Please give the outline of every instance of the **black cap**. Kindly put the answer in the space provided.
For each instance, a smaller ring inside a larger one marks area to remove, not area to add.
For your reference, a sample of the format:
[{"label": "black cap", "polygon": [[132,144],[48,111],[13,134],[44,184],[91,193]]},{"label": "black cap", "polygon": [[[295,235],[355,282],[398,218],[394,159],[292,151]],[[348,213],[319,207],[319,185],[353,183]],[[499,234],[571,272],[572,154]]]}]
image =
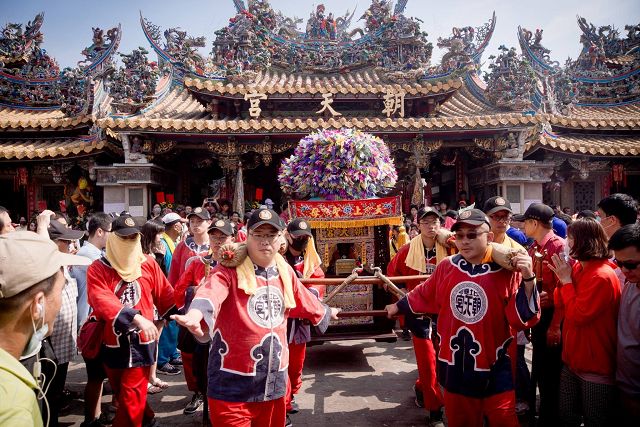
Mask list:
[{"label": "black cap", "polygon": [[84,231],[79,231],[68,228],[63,224],[56,220],[52,220],[48,228],[48,232],[50,240],[69,240],[67,241],[78,240],[84,236]]},{"label": "black cap", "polygon": [[578,219],[585,218],[589,218],[596,219],[597,217],[596,213],[594,211],[590,210],[580,210],[582,211],[578,212],[576,218]]},{"label": "black cap", "polygon": [[554,215],[554,212],[552,208],[542,203],[532,203],[526,210],[524,214],[520,215],[516,215],[512,218],[516,221],[523,221],[527,219],[532,219],[540,221],[544,223],[550,223]]},{"label": "black cap", "polygon": [[287,230],[290,235],[294,237],[307,236],[312,237],[311,228],[309,224],[305,219],[301,218],[297,218],[291,221],[287,227]]},{"label": "black cap", "polygon": [[432,207],[426,206],[418,210],[417,217],[418,221],[419,220],[428,215],[433,215],[437,217],[441,220],[443,220],[443,218],[440,212]]},{"label": "black cap", "polygon": [[459,213],[457,221],[451,228],[451,231],[456,231],[462,224],[466,224],[474,226],[478,226],[484,224],[490,225],[489,221],[485,213],[478,209],[469,209],[463,211]]},{"label": "black cap", "polygon": [[262,225],[267,224],[271,225],[280,231],[284,229],[285,225],[276,212],[270,209],[266,208],[261,208],[254,210],[251,216],[247,223],[247,227],[250,231]]},{"label": "black cap", "polygon": [[235,229],[233,225],[230,221],[225,219],[219,219],[212,223],[212,224],[208,229],[208,234],[215,230],[217,230],[228,236],[234,235]]},{"label": "black cap", "polygon": [[118,216],[112,223],[112,232],[121,237],[130,236],[137,233],[140,233],[140,229],[131,215],[126,214]]},{"label": "black cap", "polygon": [[193,209],[193,210],[188,216],[187,214],[187,219],[188,219],[192,216],[197,216],[203,220],[211,220],[211,217],[208,210],[204,209],[201,207],[197,207]]},{"label": "black cap", "polygon": [[500,196],[495,196],[490,198],[485,202],[484,207],[484,211],[486,215],[490,215],[496,212],[503,210],[513,213],[510,203],[507,199]]}]

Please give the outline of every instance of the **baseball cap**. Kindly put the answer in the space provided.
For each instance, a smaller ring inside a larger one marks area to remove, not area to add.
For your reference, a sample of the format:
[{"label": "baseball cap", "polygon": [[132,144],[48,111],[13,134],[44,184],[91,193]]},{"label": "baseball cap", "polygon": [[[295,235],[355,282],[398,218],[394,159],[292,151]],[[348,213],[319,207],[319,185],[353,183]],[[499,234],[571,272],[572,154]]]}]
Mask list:
[{"label": "baseball cap", "polygon": [[208,210],[204,209],[201,207],[197,207],[192,210],[192,212],[187,215],[187,219],[188,219],[192,216],[197,216],[203,220],[211,220],[211,217]]},{"label": "baseball cap", "polygon": [[92,261],[86,257],[67,254],[60,252],[55,243],[35,233],[28,231],[17,231],[0,236],[0,298],[9,298],[52,276],[61,266],[76,265],[89,265]]},{"label": "baseball cap", "polygon": [[162,219],[162,221],[166,226],[175,224],[176,222],[180,222],[184,223],[188,222],[187,220],[181,217],[178,213],[173,212],[166,214]]},{"label": "baseball cap", "polygon": [[276,212],[270,209],[266,208],[259,208],[254,211],[248,221],[247,226],[248,230],[252,230],[262,225],[267,224],[271,225],[280,231],[284,229],[285,226]]},{"label": "baseball cap", "polygon": [[225,219],[217,219],[208,229],[208,234],[215,230],[217,230],[228,236],[229,236],[234,234],[234,227],[231,222]]},{"label": "baseball cap", "polygon": [[56,220],[52,220],[48,228],[48,232],[50,240],[60,240],[71,241],[80,239],[85,235],[84,231],[72,230]]},{"label": "baseball cap", "polygon": [[484,211],[486,215],[490,215],[501,210],[505,210],[512,213],[512,211],[510,203],[507,199],[500,196],[495,196],[490,198],[485,202],[483,211]]},{"label": "baseball cap", "polygon": [[527,219],[532,219],[547,223],[550,223],[554,215],[554,212],[552,208],[542,203],[532,203],[526,210],[524,214],[520,215],[516,215],[512,218],[516,221],[523,221]]},{"label": "baseball cap", "polygon": [[121,237],[126,237],[141,232],[135,221],[131,215],[125,214],[118,217],[113,220],[112,225],[112,232]]},{"label": "baseball cap", "polygon": [[459,225],[465,224],[474,226],[478,226],[484,224],[490,225],[489,221],[485,213],[478,209],[471,209],[460,212],[456,223],[451,227],[451,231],[455,231],[461,226]]},{"label": "baseball cap", "polygon": [[423,218],[424,216],[428,215],[432,215],[437,216],[440,220],[444,220],[440,212],[432,207],[426,206],[425,206],[418,211],[417,216],[418,220]]},{"label": "baseball cap", "polygon": [[287,230],[290,235],[294,237],[307,236],[312,237],[311,228],[307,221],[302,218],[297,218],[292,220],[287,227]]}]

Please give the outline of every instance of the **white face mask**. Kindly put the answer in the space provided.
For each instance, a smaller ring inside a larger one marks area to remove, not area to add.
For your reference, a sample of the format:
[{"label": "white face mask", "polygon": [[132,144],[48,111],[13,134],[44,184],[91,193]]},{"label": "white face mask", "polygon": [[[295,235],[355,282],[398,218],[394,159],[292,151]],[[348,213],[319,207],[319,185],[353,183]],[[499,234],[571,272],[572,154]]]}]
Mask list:
[{"label": "white face mask", "polygon": [[32,316],[31,322],[34,332],[22,353],[21,359],[25,359],[31,357],[39,352],[42,344],[42,340],[47,336],[48,332],[48,326],[45,321],[45,303],[40,303],[42,308],[41,313],[42,324],[40,328],[36,328],[36,324]]}]

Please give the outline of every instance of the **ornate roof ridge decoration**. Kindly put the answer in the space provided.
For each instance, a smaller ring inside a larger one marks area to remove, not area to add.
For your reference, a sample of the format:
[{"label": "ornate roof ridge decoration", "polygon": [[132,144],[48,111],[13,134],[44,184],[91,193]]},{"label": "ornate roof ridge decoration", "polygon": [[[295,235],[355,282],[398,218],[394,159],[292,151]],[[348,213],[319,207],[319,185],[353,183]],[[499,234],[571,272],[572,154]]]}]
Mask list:
[{"label": "ornate roof ridge decoration", "polygon": [[103,29],[93,28],[93,44],[82,51],[85,59],[79,62],[76,68],[66,68],[61,72],[58,65],[41,47],[43,36],[40,30],[44,16],[41,12],[34,20],[26,25],[24,33],[21,24],[7,24],[3,30],[0,40],[0,102],[22,110],[52,110],[61,109],[67,116],[75,116],[89,113],[92,106],[92,79],[101,77],[103,72],[111,66],[111,59],[119,44],[121,36],[121,26],[115,27],[107,31],[106,40]]},{"label": "ornate roof ridge decoration", "polygon": [[504,44],[499,47],[501,53],[496,57],[492,55],[488,58],[493,61],[489,66],[490,73],[485,74],[485,80],[488,84],[484,95],[487,101],[501,109],[515,111],[535,111],[538,106],[534,104],[539,100],[540,95],[537,89],[537,82],[535,73],[529,62],[524,56],[517,53],[515,47],[508,48]]},{"label": "ornate roof ridge decoration", "polygon": [[492,115],[459,117],[417,118],[356,118],[342,117],[325,119],[321,118],[282,118],[239,120],[187,119],[165,119],[136,116],[127,118],[118,118],[110,117],[97,120],[97,126],[112,132],[135,130],[139,131],[164,132],[209,132],[239,134],[257,131],[267,133],[275,132],[280,133],[308,133],[319,129],[349,127],[367,131],[390,132],[414,131],[418,132],[437,131],[487,129],[510,129],[514,127],[535,125],[539,123],[543,116],[534,116],[515,113],[505,113]]},{"label": "ornate roof ridge decoration", "polygon": [[261,71],[255,74],[250,81],[231,83],[213,80],[194,76],[189,76],[184,79],[185,86],[193,90],[203,90],[230,95],[242,95],[256,91],[270,95],[301,94],[317,94],[330,93],[348,95],[382,94],[386,92],[389,86],[404,90],[408,96],[418,96],[451,91],[459,89],[463,84],[460,77],[452,75],[450,79],[438,81],[416,81],[421,72],[403,72],[404,76],[400,76],[378,67],[337,76],[327,75],[316,75],[292,74],[270,70]]},{"label": "ornate roof ridge decoration", "polygon": [[60,137],[56,138],[29,138],[7,139],[0,139],[0,160],[25,160],[50,159],[63,157],[70,158],[88,155],[104,149],[108,149],[113,152],[118,153],[119,149],[114,145],[106,140],[93,135],[93,136]]},{"label": "ornate roof ridge decoration", "polygon": [[543,29],[536,29],[535,33],[518,25],[518,39],[522,53],[529,61],[531,65],[537,73],[545,73],[545,72],[554,74],[560,70],[560,63],[557,61],[552,61],[550,57],[551,50],[548,49],[541,44]]},{"label": "ornate roof ridge decoration", "polygon": [[156,96],[156,85],[159,73],[157,63],[149,61],[147,56],[149,52],[144,47],[140,47],[127,54],[119,53],[124,66],[111,70],[107,80],[107,85],[111,99],[111,105],[117,114],[130,115],[137,113],[152,103]]},{"label": "ornate roof ridge decoration", "polygon": [[451,37],[445,38],[438,37],[437,47],[449,49],[443,56],[439,65],[430,68],[425,74],[424,78],[427,79],[437,78],[460,69],[465,69],[470,66],[474,67],[479,67],[482,55],[489,43],[494,32],[497,20],[495,10],[489,21],[476,28],[471,26],[461,27],[453,27]]},{"label": "ornate roof ridge decoration", "polygon": [[168,29],[163,32],[160,27],[154,24],[140,13],[140,23],[145,36],[158,55],[159,61],[159,66],[162,68],[169,65],[187,72],[193,72],[201,76],[204,71],[205,60],[203,56],[197,52],[197,48],[205,46],[206,40],[204,36],[194,37],[189,36],[186,32],[177,27]]}]

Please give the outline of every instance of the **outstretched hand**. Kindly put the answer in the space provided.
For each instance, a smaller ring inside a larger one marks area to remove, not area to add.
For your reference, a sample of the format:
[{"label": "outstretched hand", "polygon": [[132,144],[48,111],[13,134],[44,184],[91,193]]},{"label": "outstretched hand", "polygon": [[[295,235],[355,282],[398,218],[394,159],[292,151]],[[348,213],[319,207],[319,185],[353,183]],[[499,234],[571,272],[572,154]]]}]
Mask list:
[{"label": "outstretched hand", "polygon": [[334,320],[339,320],[338,313],[342,311],[340,308],[330,307],[331,313],[331,319]]},{"label": "outstretched hand", "polygon": [[399,311],[397,306],[394,302],[394,304],[390,304],[385,307],[385,309],[387,312],[387,317],[390,318],[394,317],[398,312]]},{"label": "outstretched hand", "polygon": [[203,318],[203,313],[199,310],[195,309],[191,309],[187,314],[183,315],[173,315],[169,317],[174,320],[181,326],[182,326],[189,330],[194,336],[199,337],[203,337],[204,333],[200,323]]}]

